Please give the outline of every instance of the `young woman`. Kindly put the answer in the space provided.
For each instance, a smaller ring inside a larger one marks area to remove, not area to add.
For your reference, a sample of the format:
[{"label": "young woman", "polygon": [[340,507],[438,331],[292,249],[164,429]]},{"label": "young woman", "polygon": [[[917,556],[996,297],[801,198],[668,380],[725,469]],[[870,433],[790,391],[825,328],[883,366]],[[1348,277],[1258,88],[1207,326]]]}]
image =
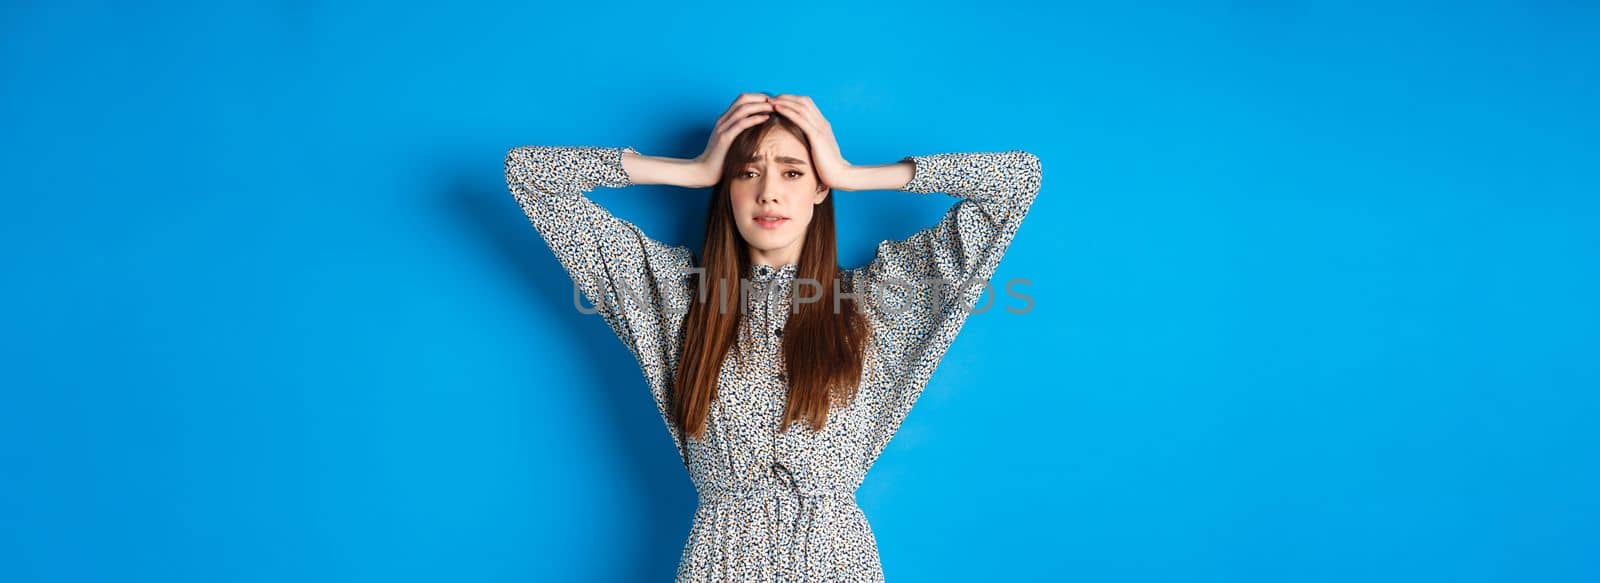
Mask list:
[{"label": "young woman", "polygon": [[[750,93],[739,96],[717,122],[706,151],[691,161],[642,155],[631,147],[523,146],[512,149],[505,160],[506,182],[518,203],[587,299],[637,359],[700,499],[677,569],[678,581],[878,581],[883,579],[875,538],[853,494],[904,419],[976,302],[1035,197],[1041,182],[1040,159],[1024,150],[908,156],[894,164],[852,165],[844,159],[827,120],[807,97]],[[941,221],[901,241],[883,241],[870,265],[844,270],[837,265],[833,192],[888,189],[959,197]],[[598,186],[620,188],[635,183],[711,189],[704,246],[697,261],[687,247],[665,245],[591,201],[585,194]]]}]

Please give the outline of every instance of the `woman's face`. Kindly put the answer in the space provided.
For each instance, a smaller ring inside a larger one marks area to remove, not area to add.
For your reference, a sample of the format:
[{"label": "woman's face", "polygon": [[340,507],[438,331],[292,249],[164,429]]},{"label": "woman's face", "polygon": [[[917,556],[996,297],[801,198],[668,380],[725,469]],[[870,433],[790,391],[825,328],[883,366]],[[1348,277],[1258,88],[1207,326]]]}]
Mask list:
[{"label": "woman's face", "polygon": [[750,256],[754,262],[776,266],[797,261],[815,205],[821,203],[829,193],[826,188],[820,189],[806,146],[791,133],[780,128],[774,128],[760,141],[753,159],[744,164],[732,178],[730,187],[734,217],[740,233],[750,248]]}]

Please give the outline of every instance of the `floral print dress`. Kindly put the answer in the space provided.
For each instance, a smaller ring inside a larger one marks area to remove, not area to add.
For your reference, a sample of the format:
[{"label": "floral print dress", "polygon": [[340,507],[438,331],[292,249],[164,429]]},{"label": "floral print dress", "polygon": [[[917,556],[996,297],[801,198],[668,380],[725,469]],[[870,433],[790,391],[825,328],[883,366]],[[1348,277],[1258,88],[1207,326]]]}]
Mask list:
[{"label": "floral print dress", "polygon": [[675,573],[678,581],[883,581],[875,537],[853,495],[905,418],[975,304],[1035,198],[1041,182],[1040,159],[1025,151],[932,154],[903,158],[914,163],[913,178],[900,190],[918,193],[946,193],[958,199],[940,221],[902,240],[881,242],[869,265],[841,271],[841,289],[853,293],[870,327],[861,383],[849,407],[833,406],[820,433],[802,419],[779,431],[788,388],[781,359],[781,335],[791,303],[797,265],[750,265],[745,272],[755,293],[747,293],[737,343],[725,359],[703,438],[686,438],[671,420],[668,395],[681,351],[682,327],[699,272],[689,247],[665,245],[593,202],[586,194],[598,186],[620,188],[632,184],[620,160],[631,147],[563,146],[519,146],[505,157],[505,179],[512,195],[591,305],[636,358],[700,500]]}]

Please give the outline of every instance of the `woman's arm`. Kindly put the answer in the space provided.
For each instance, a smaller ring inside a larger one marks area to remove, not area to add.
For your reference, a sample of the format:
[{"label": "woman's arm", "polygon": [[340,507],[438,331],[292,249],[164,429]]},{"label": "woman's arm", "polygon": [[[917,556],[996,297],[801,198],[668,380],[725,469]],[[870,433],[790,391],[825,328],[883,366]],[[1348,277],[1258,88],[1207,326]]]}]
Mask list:
[{"label": "woman's arm", "polygon": [[631,150],[623,153],[621,162],[632,184],[654,184],[675,186],[687,188],[702,188],[714,186],[717,178],[715,174],[707,175],[706,166],[696,160],[644,155]]},{"label": "woman's arm", "polygon": [[879,412],[870,450],[874,460],[897,430],[973,309],[987,293],[988,282],[1039,191],[1042,173],[1040,158],[1026,151],[953,153],[906,157],[914,166],[914,176],[899,190],[920,193],[946,193],[959,199],[939,222],[900,241],[882,241],[871,264],[852,271],[853,286],[870,318],[883,365],[862,387]]},{"label": "woman's arm", "polygon": [[[650,237],[633,224],[615,216],[585,195],[597,186],[621,188],[634,183],[622,159],[634,149],[586,146],[522,146],[511,149],[505,159],[506,183],[517,202],[586,299],[639,362],[658,410],[676,444],[684,442],[670,415],[668,373],[676,356],[673,351],[691,293],[693,259],[688,247],[667,245]],[[573,305],[579,302],[576,290],[572,295]]]},{"label": "woman's arm", "polygon": [[848,167],[845,177],[831,185],[835,190],[848,191],[881,190],[903,190],[914,177],[915,168],[911,156],[899,162],[877,165],[853,165]]},{"label": "woman's arm", "polygon": [[1041,183],[1042,167],[1037,156],[1021,149],[1002,152],[949,153],[907,157],[895,164],[876,167],[852,167],[863,169],[861,176],[876,174],[875,178],[851,178],[876,189],[900,182],[899,173],[908,171],[912,176],[894,189],[914,193],[945,193],[959,199],[939,222],[903,240],[882,242],[873,263],[865,268],[880,276],[911,276],[936,279],[944,285],[967,287],[990,277],[1036,197]]},{"label": "woman's arm", "polygon": [[630,150],[624,153],[620,162],[634,184],[659,184],[691,188],[710,188],[719,181],[725,156],[732,140],[746,129],[766,119],[773,108],[763,93],[745,93],[739,95],[717,121],[705,151],[693,160],[643,155]]},{"label": "woman's arm", "polygon": [[615,216],[586,195],[598,186],[622,188],[634,183],[624,166],[623,156],[635,152],[631,147],[561,146],[530,145],[512,148],[505,157],[506,184],[519,205],[583,295],[643,364],[660,359],[664,340],[675,331],[670,328],[674,300],[687,285],[693,257],[686,246],[670,246],[646,235],[638,226]]}]

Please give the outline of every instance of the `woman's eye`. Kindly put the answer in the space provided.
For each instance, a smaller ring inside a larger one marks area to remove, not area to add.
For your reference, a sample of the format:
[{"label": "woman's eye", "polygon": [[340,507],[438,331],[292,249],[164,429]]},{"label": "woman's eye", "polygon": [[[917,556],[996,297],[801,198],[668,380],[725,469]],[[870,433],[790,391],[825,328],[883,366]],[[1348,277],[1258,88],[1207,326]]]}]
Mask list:
[{"label": "woman's eye", "polygon": [[[745,171],[740,174],[741,177],[746,178],[753,178],[755,174],[759,172],[751,170],[752,171]],[[803,172],[791,170],[787,170],[785,174],[793,174],[795,179],[805,175]]]}]

